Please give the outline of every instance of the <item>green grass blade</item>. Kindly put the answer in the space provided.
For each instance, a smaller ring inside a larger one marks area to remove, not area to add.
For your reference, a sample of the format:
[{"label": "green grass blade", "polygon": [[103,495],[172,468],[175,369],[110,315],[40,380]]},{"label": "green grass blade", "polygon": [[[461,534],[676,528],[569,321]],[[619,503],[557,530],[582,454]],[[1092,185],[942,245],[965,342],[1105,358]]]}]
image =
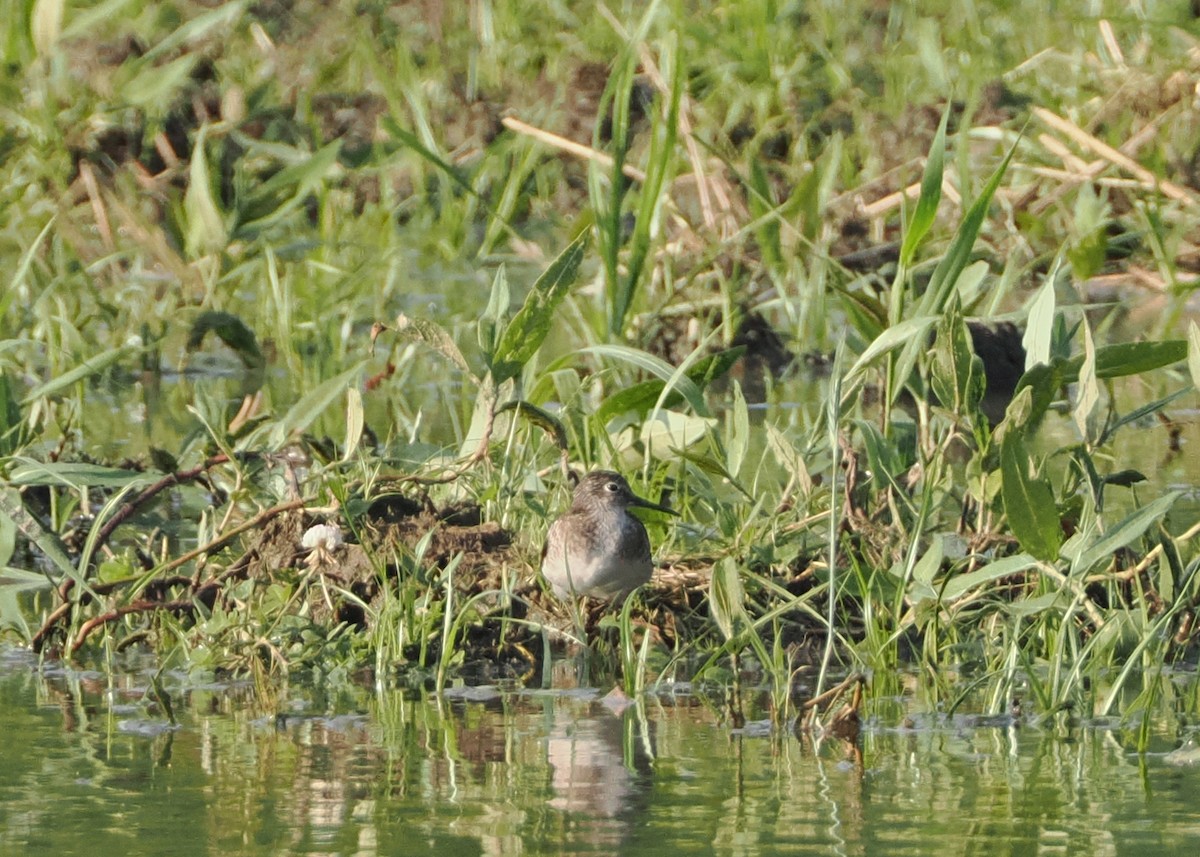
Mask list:
[{"label": "green grass blade", "polygon": [[[941,200],[944,166],[946,133],[952,102],[948,100],[926,160],[918,202],[905,232],[900,251],[900,272],[910,267],[915,256],[916,251],[935,221],[937,210]],[[893,317],[893,321],[899,321],[899,317]]]}]

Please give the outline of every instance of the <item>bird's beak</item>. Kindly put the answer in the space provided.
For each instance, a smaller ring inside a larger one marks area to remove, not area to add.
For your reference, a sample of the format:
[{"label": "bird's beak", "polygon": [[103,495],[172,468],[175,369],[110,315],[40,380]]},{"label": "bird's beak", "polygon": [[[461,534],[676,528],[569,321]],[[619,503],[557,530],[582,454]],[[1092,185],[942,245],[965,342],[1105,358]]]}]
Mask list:
[{"label": "bird's beak", "polygon": [[679,516],[680,513],[664,505],[652,502],[637,496],[633,495],[629,505],[653,510],[676,516]]}]

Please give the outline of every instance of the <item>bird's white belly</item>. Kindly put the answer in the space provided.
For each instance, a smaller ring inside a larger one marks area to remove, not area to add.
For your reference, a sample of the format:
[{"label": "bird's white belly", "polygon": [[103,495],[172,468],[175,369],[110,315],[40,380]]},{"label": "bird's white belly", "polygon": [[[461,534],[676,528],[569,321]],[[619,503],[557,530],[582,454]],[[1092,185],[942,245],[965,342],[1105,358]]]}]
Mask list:
[{"label": "bird's white belly", "polygon": [[622,556],[616,552],[603,547],[595,550],[571,551],[569,558],[563,550],[552,551],[546,558],[544,573],[554,592],[560,598],[575,594],[607,599],[625,594],[649,580],[652,572],[652,564],[648,559],[636,560]]}]

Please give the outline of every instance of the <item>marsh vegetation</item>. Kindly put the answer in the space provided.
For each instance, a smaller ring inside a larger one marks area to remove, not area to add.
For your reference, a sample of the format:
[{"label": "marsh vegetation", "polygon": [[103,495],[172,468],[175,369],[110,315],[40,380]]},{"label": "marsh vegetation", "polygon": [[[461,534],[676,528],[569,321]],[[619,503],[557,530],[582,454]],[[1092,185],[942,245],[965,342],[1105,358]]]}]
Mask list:
[{"label": "marsh vegetation", "polygon": [[[2,106],[0,360],[0,631],[45,656],[101,663],[143,647],[176,669],[267,678],[302,671],[436,687],[484,681],[548,682],[550,653],[573,640],[633,699],[657,681],[715,681],[737,717],[743,681],[762,694],[776,723],[788,723],[841,676],[913,674],[947,712],[968,696],[990,713],[1122,715],[1146,740],[1170,688],[1170,666],[1194,663],[1200,559],[1192,456],[1200,339],[1188,311],[1198,265],[1200,31],[1185,3],[1089,4],[1048,19],[1044,4],[810,3],[627,4],[364,2],[335,9],[301,0],[212,4],[111,0],[89,7],[7,2]],[[635,491],[680,513],[646,518],[659,566],[650,584],[611,610],[559,603],[536,575],[542,539],[580,472],[602,467],[625,472]],[[803,710],[836,718],[840,699]]]}]

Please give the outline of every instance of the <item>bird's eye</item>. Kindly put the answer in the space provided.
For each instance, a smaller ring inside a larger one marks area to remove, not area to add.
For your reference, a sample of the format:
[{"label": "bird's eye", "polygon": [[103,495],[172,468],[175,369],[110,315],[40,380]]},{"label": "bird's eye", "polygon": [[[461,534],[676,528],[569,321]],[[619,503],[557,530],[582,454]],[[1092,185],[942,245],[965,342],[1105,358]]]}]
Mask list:
[{"label": "bird's eye", "polygon": [[620,490],[620,486],[615,482],[610,482],[605,485],[606,490],[611,493],[616,493]]}]

